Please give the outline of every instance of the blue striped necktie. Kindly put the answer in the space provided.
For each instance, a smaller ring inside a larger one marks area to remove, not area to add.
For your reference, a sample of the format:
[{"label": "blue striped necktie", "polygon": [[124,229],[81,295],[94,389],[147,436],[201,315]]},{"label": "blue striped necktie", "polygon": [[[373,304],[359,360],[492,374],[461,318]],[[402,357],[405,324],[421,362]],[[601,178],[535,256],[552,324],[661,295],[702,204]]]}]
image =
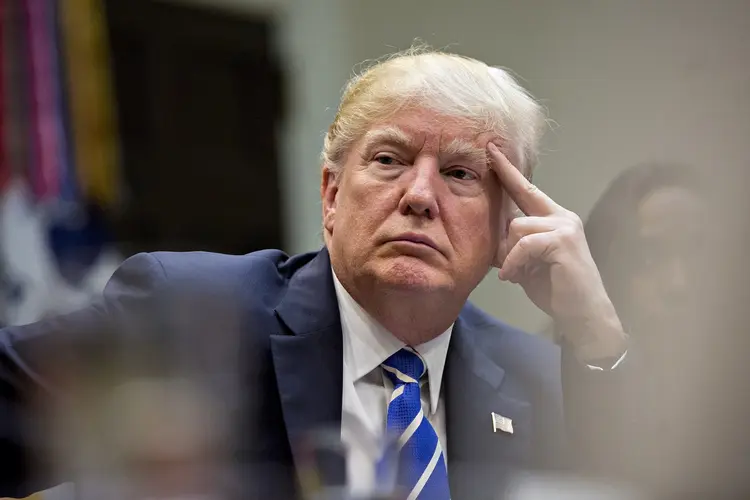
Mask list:
[{"label": "blue striped necktie", "polygon": [[407,347],[400,350],[390,357],[382,364],[382,368],[393,383],[394,389],[388,405],[387,418],[387,430],[398,437],[398,486],[408,493],[407,500],[421,499],[441,500],[450,498],[447,471],[442,449],[436,431],[423,413],[421,402],[419,380],[426,374],[426,366],[422,358],[414,351]]}]

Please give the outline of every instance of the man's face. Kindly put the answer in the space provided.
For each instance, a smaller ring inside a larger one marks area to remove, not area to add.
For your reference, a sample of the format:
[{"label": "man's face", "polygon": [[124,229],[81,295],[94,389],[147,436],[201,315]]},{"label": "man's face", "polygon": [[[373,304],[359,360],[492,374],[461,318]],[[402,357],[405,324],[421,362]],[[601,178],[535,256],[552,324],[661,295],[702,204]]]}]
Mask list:
[{"label": "man's face", "polygon": [[633,271],[630,290],[636,313],[649,323],[675,321],[682,316],[690,316],[698,308],[696,302],[696,290],[700,285],[698,276],[706,265],[705,238],[703,221],[708,208],[697,196],[684,188],[675,187],[657,189],[640,203],[637,214],[638,218],[637,251],[633,252],[635,262],[631,264]]},{"label": "man's face", "polygon": [[495,175],[487,165],[486,144],[498,136],[473,133],[467,122],[442,116],[427,110],[405,110],[383,123],[375,124],[352,146],[339,173],[335,175],[325,166],[322,187],[324,226],[328,235],[327,243],[337,275],[343,282],[366,287],[374,284],[391,290],[440,291],[468,295],[486,274],[496,252],[501,232],[502,190]]}]

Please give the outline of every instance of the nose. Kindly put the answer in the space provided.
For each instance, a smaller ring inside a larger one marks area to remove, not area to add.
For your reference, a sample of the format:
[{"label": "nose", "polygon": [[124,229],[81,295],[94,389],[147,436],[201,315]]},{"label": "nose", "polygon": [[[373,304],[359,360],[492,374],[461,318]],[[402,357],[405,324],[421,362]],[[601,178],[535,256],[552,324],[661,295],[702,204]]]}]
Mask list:
[{"label": "nose", "polygon": [[436,159],[423,158],[416,161],[410,170],[409,175],[403,176],[406,183],[405,190],[399,204],[399,209],[402,214],[424,216],[431,219],[439,216],[439,207],[437,199],[437,190],[439,186],[440,178],[439,166]]},{"label": "nose", "polygon": [[680,258],[674,258],[671,262],[664,264],[667,269],[666,283],[668,292],[668,294],[672,300],[676,300],[684,295],[688,291],[689,283],[688,270],[685,262]]}]

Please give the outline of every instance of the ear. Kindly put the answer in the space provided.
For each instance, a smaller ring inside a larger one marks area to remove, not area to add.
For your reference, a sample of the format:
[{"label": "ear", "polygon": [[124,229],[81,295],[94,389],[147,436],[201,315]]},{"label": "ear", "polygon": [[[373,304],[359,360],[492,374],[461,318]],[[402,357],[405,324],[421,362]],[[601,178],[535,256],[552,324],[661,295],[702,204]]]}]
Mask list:
[{"label": "ear", "polygon": [[508,227],[509,221],[506,217],[502,217],[499,230],[499,243],[491,266],[500,269],[502,266],[504,261],[508,254],[510,249],[507,248],[508,242]]},{"label": "ear", "polygon": [[503,207],[499,219],[499,227],[498,231],[499,237],[498,245],[492,264],[492,266],[499,269],[503,266],[504,261],[511,249],[508,248],[509,240],[509,227],[512,220],[518,216],[518,210],[515,204],[510,201],[504,193]]},{"label": "ear", "polygon": [[330,235],[333,231],[337,200],[338,189],[341,176],[339,172],[326,163],[322,167],[321,189],[322,211],[323,226]]}]

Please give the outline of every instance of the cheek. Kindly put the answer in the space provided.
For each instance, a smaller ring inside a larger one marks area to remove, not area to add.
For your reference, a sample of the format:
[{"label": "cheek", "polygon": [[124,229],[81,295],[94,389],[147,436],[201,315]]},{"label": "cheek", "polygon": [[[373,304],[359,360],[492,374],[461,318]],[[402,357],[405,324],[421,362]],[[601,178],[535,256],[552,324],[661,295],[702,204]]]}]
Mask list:
[{"label": "cheek", "polygon": [[630,287],[631,301],[636,305],[638,309],[644,311],[656,309],[659,307],[659,287],[657,279],[652,275],[647,275],[643,273],[638,273],[632,278]]},{"label": "cheek", "polygon": [[384,193],[388,190],[388,183],[376,180],[366,169],[358,169],[349,172],[346,178],[342,182],[341,189],[346,196],[350,206],[365,206],[372,203],[372,200],[382,197]]},{"label": "cheek", "polygon": [[451,229],[453,244],[459,253],[471,255],[482,259],[494,257],[500,240],[500,228],[501,224],[499,214],[493,214],[486,203],[476,205],[467,203],[463,206],[459,206],[454,212],[457,216],[451,216],[447,224]]},{"label": "cheek", "polygon": [[346,220],[345,224],[350,231],[364,232],[371,231],[393,212],[398,207],[398,199],[395,187],[386,183],[367,178],[362,175],[352,175],[346,182],[342,183],[339,194],[337,217]]}]

